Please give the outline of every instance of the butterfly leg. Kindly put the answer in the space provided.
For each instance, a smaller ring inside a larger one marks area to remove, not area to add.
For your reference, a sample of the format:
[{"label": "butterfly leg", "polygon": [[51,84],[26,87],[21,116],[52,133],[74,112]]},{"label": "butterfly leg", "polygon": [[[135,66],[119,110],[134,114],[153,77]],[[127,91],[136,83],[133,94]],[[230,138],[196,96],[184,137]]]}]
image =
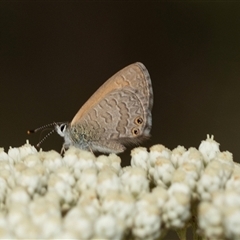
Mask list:
[{"label": "butterfly leg", "polygon": [[64,148],[64,144],[61,149],[61,150],[60,154],[63,155],[66,151],[65,146]]}]

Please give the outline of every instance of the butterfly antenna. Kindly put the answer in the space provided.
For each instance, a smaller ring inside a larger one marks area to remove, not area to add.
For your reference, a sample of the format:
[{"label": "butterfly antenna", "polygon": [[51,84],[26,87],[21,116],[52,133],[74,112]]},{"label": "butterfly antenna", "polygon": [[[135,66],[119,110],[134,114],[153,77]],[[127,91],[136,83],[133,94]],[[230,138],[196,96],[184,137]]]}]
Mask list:
[{"label": "butterfly antenna", "polygon": [[28,129],[27,134],[30,134],[35,133],[41,130],[44,130],[50,127],[55,126],[58,124],[64,123],[62,122],[52,122],[54,123],[47,124],[35,129],[29,130]]},{"label": "butterfly antenna", "polygon": [[[53,128],[51,127],[58,125],[56,124],[60,124],[63,122],[52,122],[54,123],[47,124],[38,128],[32,130],[28,130],[27,133],[30,134],[35,133],[42,130],[47,130],[47,128]],[[53,129],[46,135],[44,135],[46,136],[42,138],[36,146],[37,147],[39,148],[43,141],[44,142],[54,131],[55,133],[55,128]]]},{"label": "butterfly antenna", "polygon": [[[55,129],[54,129],[51,131],[46,135],[44,135],[46,136],[42,138],[40,142],[39,140],[39,142],[36,146],[39,148],[43,141],[44,142],[54,131],[55,133]],[[52,125],[53,125],[53,124],[52,123]]]},{"label": "butterfly antenna", "polygon": [[43,130],[54,125],[56,125],[56,124],[54,121],[53,123],[47,124],[38,128],[32,130],[28,130],[27,133],[30,134],[35,133],[41,130]]}]

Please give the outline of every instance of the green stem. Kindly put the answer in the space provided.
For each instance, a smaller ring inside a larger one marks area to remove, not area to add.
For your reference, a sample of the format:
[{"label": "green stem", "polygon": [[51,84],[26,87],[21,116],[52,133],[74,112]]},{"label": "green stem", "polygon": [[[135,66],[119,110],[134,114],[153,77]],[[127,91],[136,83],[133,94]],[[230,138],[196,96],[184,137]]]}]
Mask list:
[{"label": "green stem", "polygon": [[180,240],[186,240],[186,234],[187,228],[185,227],[182,229],[176,230],[176,232]]}]

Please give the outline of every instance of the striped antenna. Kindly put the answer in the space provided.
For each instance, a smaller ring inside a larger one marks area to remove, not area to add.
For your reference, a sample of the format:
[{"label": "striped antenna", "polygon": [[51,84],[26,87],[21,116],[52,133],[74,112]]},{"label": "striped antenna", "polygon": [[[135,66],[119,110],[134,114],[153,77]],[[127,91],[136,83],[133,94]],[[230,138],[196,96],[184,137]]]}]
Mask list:
[{"label": "striped antenna", "polygon": [[42,138],[36,146],[37,147],[39,148],[42,143],[54,132],[55,132],[55,127],[53,130],[52,127],[58,125],[56,124],[60,124],[64,122],[52,122],[54,123],[47,124],[38,128],[30,130],[27,131],[27,134],[30,134],[35,133],[42,130],[47,130],[45,129],[51,128],[52,130],[46,135]]},{"label": "striped antenna", "polygon": [[47,124],[38,128],[32,130],[28,130],[27,133],[28,134],[30,134],[38,132],[38,131],[46,129],[53,126],[53,125],[57,125],[56,124],[54,121],[53,123]]},{"label": "striped antenna", "polygon": [[39,148],[43,141],[44,142],[54,131],[55,133],[55,129],[52,130],[46,135],[42,138],[36,146],[37,147]]}]

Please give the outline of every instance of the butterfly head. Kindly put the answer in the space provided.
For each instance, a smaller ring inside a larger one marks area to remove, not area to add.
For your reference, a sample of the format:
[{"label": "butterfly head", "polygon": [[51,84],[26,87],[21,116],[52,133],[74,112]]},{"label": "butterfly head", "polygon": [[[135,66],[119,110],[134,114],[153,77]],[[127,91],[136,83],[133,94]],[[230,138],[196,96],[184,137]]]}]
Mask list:
[{"label": "butterfly head", "polygon": [[42,138],[36,146],[37,147],[39,148],[43,141],[44,142],[52,133],[56,132],[62,137],[66,138],[67,135],[68,123],[64,122],[55,122],[48,124],[32,130],[28,130],[27,133],[30,134],[45,130],[50,129],[50,132]]},{"label": "butterfly head", "polygon": [[55,126],[55,130],[60,136],[64,138],[64,142],[63,147],[61,152],[62,152],[69,148],[69,146],[74,145],[74,141],[71,135],[71,131],[70,130],[71,128],[69,127],[69,123],[65,122],[63,123],[56,123]]},{"label": "butterfly head", "polygon": [[62,137],[66,136],[65,135],[65,134],[67,127],[68,123],[59,123],[61,124],[56,124],[55,127],[56,132]]}]

